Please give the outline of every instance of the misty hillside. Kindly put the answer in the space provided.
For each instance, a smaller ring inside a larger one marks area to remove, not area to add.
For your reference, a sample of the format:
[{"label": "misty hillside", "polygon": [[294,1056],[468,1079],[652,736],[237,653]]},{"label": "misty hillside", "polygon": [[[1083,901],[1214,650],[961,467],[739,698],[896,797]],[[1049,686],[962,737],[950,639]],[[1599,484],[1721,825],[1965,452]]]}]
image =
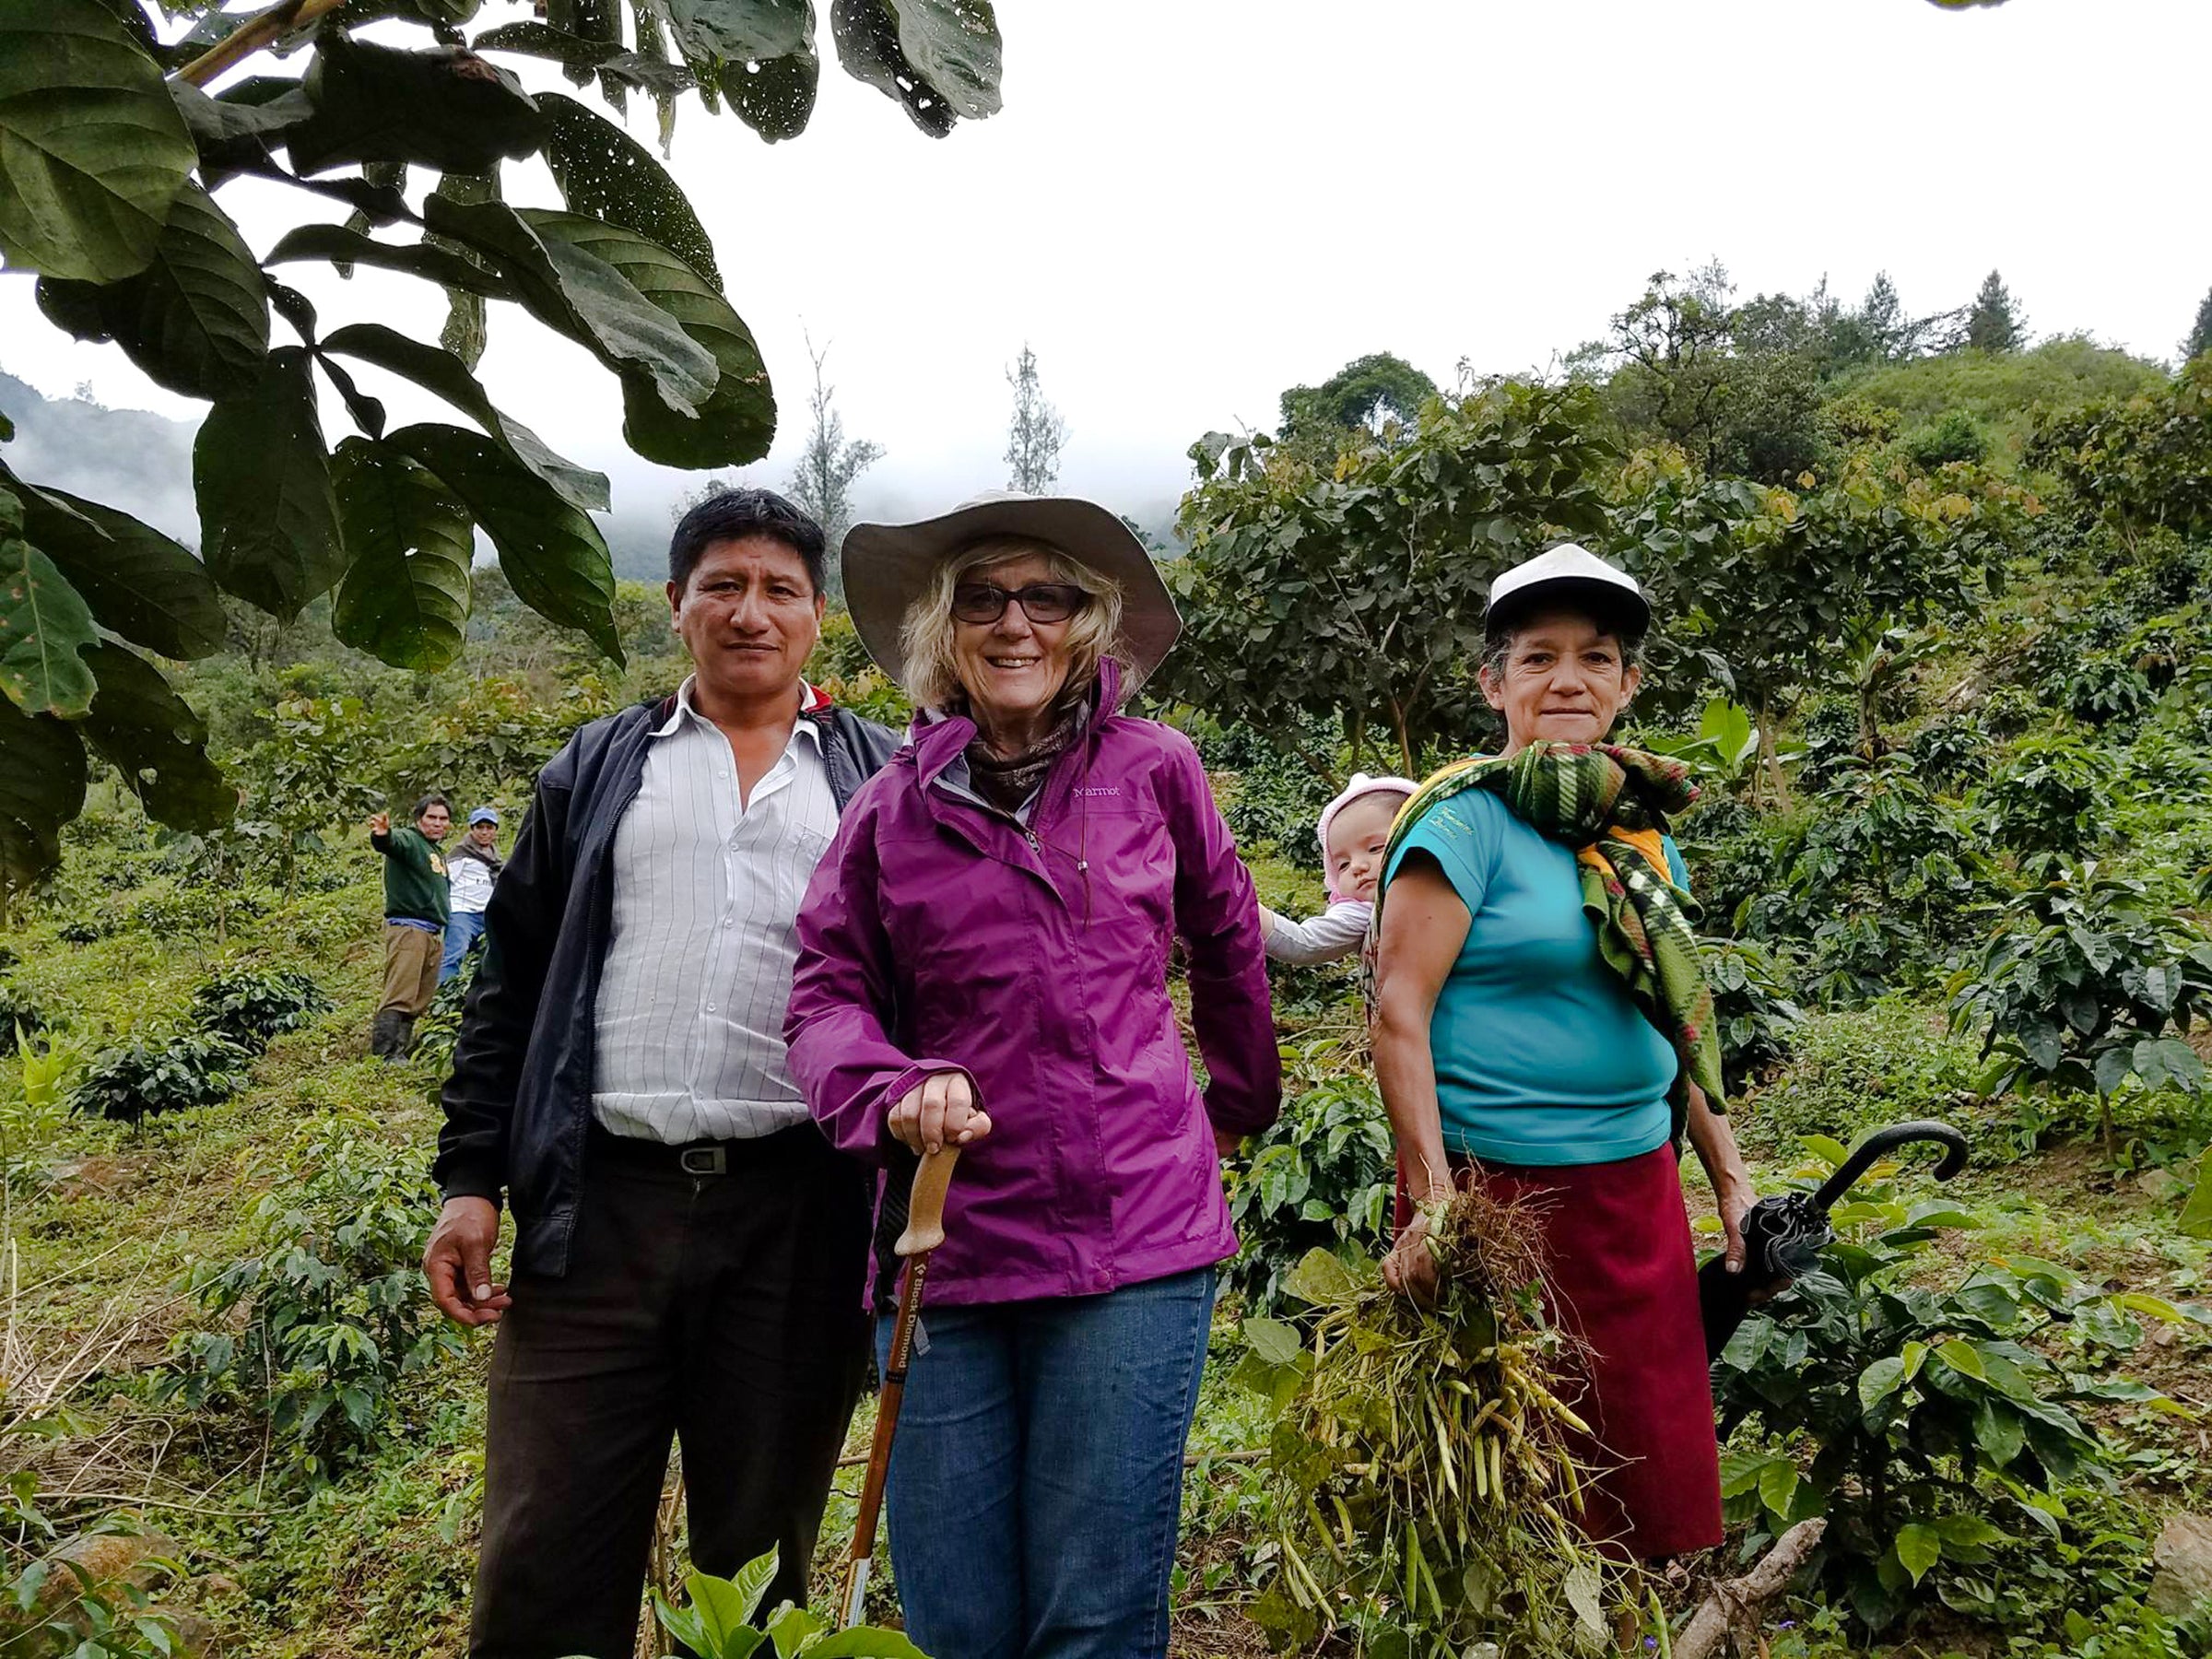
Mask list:
[{"label": "misty hillside", "polygon": [[15,441],[0,453],[11,469],[43,485],[90,497],[139,516],[194,547],[199,538],[192,486],[193,426],[144,411],[112,409],[85,397],[50,398],[21,380],[0,370],[0,409],[16,426]]}]

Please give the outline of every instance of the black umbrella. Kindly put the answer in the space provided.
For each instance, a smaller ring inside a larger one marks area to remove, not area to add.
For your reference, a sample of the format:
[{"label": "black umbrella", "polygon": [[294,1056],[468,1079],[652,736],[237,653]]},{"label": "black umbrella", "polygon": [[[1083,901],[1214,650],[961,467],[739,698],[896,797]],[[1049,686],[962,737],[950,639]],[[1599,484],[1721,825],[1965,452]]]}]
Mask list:
[{"label": "black umbrella", "polygon": [[1828,1213],[1878,1158],[1901,1144],[1924,1140],[1941,1144],[1947,1150],[1933,1172],[1937,1181],[1948,1181],[1966,1167],[1969,1148],[1966,1138],[1956,1127],[1924,1119],[1877,1129],[1860,1143],[1830,1178],[1813,1194],[1793,1193],[1763,1197],[1746,1213],[1741,1229],[1746,1249],[1745,1267],[1739,1274],[1727,1273],[1723,1256],[1715,1257],[1700,1271],[1700,1300],[1709,1359],[1717,1357],[1746,1317],[1753,1295],[1781,1287],[1814,1268],[1821,1251],[1834,1239]]}]

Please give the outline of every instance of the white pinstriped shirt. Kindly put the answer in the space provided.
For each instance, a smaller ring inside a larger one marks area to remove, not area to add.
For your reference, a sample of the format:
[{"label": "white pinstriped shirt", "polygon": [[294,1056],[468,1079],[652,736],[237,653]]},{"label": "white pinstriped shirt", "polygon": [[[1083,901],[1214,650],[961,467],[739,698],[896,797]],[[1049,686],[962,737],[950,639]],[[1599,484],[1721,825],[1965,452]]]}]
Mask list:
[{"label": "white pinstriped shirt", "polygon": [[[692,1140],[754,1138],[805,1122],[808,1112],[789,1073],[782,1032],[796,955],[795,917],[814,870],[837,830],[837,811],[814,722],[799,718],[785,750],[741,806],[735,758],[725,735],[691,706],[692,681],[686,679],[670,719],[652,735],[640,791],[615,831],[611,930],[595,1009],[594,1115],[613,1134],[679,1145]],[[818,694],[802,685],[806,704]]]}]

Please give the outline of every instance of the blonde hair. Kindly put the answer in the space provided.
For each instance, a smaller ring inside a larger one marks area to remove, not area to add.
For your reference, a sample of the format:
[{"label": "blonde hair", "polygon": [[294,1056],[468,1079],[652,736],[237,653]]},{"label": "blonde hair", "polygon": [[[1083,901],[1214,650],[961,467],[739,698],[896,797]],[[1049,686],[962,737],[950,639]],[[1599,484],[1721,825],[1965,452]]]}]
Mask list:
[{"label": "blonde hair", "polygon": [[1124,600],[1121,585],[1047,543],[1018,535],[995,535],[970,544],[937,565],[922,594],[910,605],[900,629],[906,690],[916,707],[945,708],[965,695],[956,670],[953,598],[956,586],[987,570],[1033,554],[1045,560],[1051,581],[1079,586],[1088,596],[1088,602],[1067,621],[1065,643],[1070,660],[1065,697],[1088,689],[1101,660],[1112,654],[1120,631]]}]

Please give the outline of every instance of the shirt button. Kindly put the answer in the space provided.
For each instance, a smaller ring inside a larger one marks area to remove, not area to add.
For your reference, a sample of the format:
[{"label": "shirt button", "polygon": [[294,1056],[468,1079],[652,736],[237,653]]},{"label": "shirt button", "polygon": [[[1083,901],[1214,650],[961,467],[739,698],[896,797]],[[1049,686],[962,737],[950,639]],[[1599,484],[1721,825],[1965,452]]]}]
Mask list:
[{"label": "shirt button", "polygon": [[706,1012],[711,1013],[717,1012],[715,1005],[708,1004],[706,1006]]},{"label": "shirt button", "polygon": [[725,916],[722,924],[724,928],[728,928],[734,926],[734,920],[730,917]]}]

